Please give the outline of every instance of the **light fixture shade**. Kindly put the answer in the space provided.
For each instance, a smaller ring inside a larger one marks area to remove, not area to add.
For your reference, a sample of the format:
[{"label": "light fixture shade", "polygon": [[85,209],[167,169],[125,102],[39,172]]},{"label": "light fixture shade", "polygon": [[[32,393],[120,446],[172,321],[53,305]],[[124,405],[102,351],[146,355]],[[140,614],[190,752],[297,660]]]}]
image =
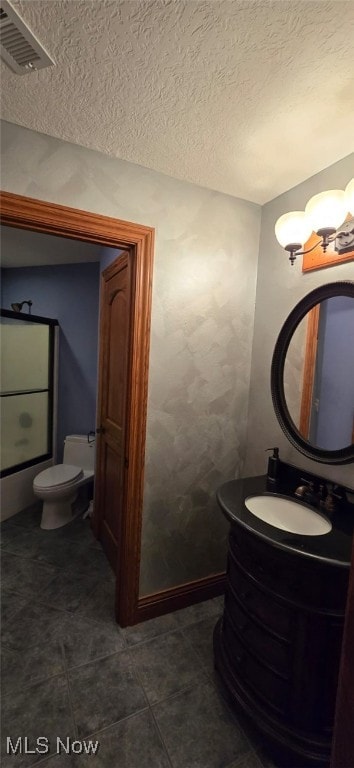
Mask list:
[{"label": "light fixture shade", "polygon": [[345,194],[347,213],[351,213],[354,217],[354,177],[348,184],[345,190]]},{"label": "light fixture shade", "polygon": [[303,245],[307,240],[312,232],[312,228],[307,219],[304,211],[294,211],[282,215],[277,221],[275,225],[275,234],[278,241],[283,248],[285,248],[291,244]]},{"label": "light fixture shade", "polygon": [[344,222],[347,212],[347,206],[345,194],[343,190],[328,190],[312,197],[308,202],[305,208],[305,213],[313,231],[317,232],[322,229],[331,229],[335,230]]}]

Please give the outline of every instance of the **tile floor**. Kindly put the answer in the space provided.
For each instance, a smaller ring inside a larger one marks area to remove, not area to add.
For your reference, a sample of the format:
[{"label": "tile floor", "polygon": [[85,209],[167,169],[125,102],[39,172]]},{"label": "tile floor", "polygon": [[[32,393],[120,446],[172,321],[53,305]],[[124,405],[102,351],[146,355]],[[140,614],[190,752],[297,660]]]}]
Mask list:
[{"label": "tile floor", "polygon": [[[2,704],[3,768],[20,768],[36,764],[44,768],[172,768],[269,768],[274,764],[243,729],[221,695],[213,668],[212,653],[212,631],[222,607],[222,598],[217,598],[129,628],[121,629],[115,622],[113,612],[114,584],[113,575],[98,542],[93,537],[88,520],[78,519],[58,531],[43,531],[39,528],[40,508],[36,505],[2,523]],[[57,736],[66,745],[66,739],[99,741],[99,748],[96,756],[57,754]],[[35,739],[40,736],[48,738],[51,752],[6,754],[6,736],[14,743],[20,735],[29,737],[28,749],[33,749]]]}]

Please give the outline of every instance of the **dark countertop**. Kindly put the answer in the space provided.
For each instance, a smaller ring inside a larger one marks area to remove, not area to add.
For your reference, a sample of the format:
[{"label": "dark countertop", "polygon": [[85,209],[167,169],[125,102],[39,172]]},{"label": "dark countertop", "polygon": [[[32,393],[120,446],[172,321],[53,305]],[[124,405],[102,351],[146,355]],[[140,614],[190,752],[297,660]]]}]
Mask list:
[{"label": "dark countertop", "polygon": [[[265,475],[230,481],[220,487],[216,495],[218,503],[229,522],[242,526],[275,547],[298,553],[306,557],[330,564],[350,568],[352,541],[354,526],[354,505],[343,501],[335,513],[329,514],[295,497],[293,490],[289,491],[289,484],[280,480],[272,484]],[[245,498],[260,494],[283,496],[305,505],[329,518],[332,524],[332,530],[327,534],[316,536],[309,536],[294,534],[277,528],[264,522],[248,511],[244,503]]]}]

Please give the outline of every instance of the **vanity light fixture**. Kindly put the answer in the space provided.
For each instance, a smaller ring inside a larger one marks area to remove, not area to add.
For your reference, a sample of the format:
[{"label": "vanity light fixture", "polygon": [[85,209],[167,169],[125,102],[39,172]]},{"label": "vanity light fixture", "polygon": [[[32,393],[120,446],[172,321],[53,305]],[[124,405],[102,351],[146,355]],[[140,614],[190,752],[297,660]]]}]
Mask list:
[{"label": "vanity light fixture", "polygon": [[[290,253],[289,259],[292,265],[297,257],[310,252],[320,245],[325,253],[330,243],[335,241],[335,250],[339,253],[349,252],[354,249],[354,177],[348,184],[345,190],[329,190],[315,195],[308,202],[304,211],[295,211],[284,214],[277,221],[275,225],[275,236],[282,247]],[[305,251],[300,250],[313,231],[321,238],[313,247]],[[352,214],[352,219],[346,219],[347,214]]]}]

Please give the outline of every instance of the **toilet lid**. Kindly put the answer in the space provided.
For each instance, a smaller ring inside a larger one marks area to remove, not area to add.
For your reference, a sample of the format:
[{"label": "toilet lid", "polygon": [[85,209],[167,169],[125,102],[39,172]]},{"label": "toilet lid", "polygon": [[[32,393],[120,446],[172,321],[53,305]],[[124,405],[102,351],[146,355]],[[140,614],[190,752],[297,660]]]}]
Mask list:
[{"label": "toilet lid", "polygon": [[34,481],[34,485],[37,487],[47,488],[60,486],[71,483],[80,478],[83,473],[81,468],[76,466],[64,464],[59,464],[44,470],[38,474]]}]

